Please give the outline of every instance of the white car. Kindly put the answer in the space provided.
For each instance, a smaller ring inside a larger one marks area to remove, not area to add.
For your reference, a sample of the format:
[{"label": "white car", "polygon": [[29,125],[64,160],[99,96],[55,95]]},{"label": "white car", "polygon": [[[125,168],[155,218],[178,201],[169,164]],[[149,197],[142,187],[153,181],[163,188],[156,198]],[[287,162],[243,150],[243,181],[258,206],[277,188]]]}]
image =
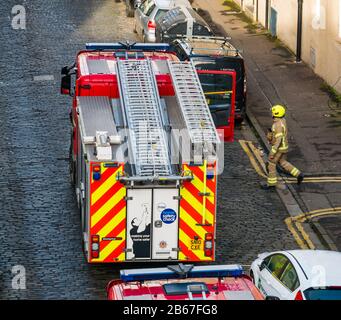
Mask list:
[{"label": "white car", "polygon": [[186,0],[145,0],[135,9],[135,30],[138,35],[142,38],[144,42],[156,42],[155,31],[156,26],[155,21],[161,17],[167,12],[172,9],[180,5],[191,7],[190,3]]},{"label": "white car", "polygon": [[251,265],[250,275],[256,285],[267,299],[294,300],[341,300],[341,252],[314,250],[294,250],[290,251],[282,251],[260,254],[256,260]]}]

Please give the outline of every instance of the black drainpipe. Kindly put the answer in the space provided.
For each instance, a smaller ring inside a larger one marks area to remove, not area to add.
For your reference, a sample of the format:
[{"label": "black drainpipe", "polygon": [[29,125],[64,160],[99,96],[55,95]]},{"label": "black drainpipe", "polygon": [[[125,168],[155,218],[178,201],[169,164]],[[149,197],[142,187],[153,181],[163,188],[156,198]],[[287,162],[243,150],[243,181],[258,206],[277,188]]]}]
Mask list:
[{"label": "black drainpipe", "polygon": [[266,0],[265,16],[265,28],[268,29],[269,29],[269,0]]},{"label": "black drainpipe", "polygon": [[256,1],[256,20],[258,23],[259,13],[259,7],[258,4],[259,6],[259,1],[257,0]]},{"label": "black drainpipe", "polygon": [[303,15],[303,0],[298,0],[298,11],[297,30],[297,39],[296,58],[296,62],[301,62],[302,54],[302,33]]}]

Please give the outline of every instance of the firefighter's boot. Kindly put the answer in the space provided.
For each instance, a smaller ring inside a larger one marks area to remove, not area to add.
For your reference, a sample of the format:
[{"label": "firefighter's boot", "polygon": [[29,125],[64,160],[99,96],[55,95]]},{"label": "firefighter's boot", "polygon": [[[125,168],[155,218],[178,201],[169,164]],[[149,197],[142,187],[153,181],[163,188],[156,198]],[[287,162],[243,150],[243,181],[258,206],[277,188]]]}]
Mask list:
[{"label": "firefighter's boot", "polygon": [[302,173],[301,172],[297,178],[297,184],[299,185],[303,182],[304,178],[304,174]]},{"label": "firefighter's boot", "polygon": [[276,190],[276,185],[270,185],[267,183],[261,182],[260,185],[261,189],[265,190],[272,191]]}]

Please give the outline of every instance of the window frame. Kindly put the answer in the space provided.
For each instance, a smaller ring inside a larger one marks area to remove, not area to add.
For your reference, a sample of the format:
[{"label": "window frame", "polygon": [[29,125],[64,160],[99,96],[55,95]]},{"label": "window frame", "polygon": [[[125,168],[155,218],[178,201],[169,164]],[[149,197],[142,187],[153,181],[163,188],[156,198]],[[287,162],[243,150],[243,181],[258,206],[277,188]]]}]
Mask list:
[{"label": "window frame", "polygon": [[[267,270],[271,275],[272,276],[280,282],[281,282],[280,279],[286,268],[286,267],[290,262],[289,258],[285,255],[281,253],[276,253],[266,258],[269,258],[269,260],[266,264],[266,268]],[[272,258],[276,256],[281,256],[285,258],[287,260],[284,265],[282,270],[281,271],[280,275],[278,276],[273,272],[269,269],[269,264]]]},{"label": "window frame", "polygon": [[149,8],[148,9],[146,13],[143,13],[148,17],[150,17],[151,16],[153,12],[156,7],[156,6],[155,2],[152,1],[150,6],[145,8]]},{"label": "window frame", "polygon": [[[286,264],[286,266],[283,271],[279,280],[286,288],[292,292],[293,292],[299,288],[300,286],[300,282],[296,268],[295,268],[293,263],[289,260],[289,263]],[[283,277],[287,269],[287,268],[291,265],[296,275],[296,284],[294,288],[292,289],[287,286],[283,281]]]}]

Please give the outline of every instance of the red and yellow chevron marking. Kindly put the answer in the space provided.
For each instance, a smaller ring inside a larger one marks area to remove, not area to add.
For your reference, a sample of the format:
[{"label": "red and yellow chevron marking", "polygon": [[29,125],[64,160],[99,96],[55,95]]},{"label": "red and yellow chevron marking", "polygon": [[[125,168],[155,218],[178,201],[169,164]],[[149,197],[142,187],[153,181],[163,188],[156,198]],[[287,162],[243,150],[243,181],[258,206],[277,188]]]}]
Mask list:
[{"label": "red and yellow chevron marking", "polygon": [[[100,251],[98,259],[91,259],[90,262],[95,263],[106,263],[121,262],[125,260],[125,252],[124,252],[126,236],[126,200],[125,202],[126,191],[125,187],[121,182],[117,181],[117,175],[123,172],[123,165],[116,167],[106,167],[104,163],[101,163],[101,176],[100,180],[96,181],[92,179],[92,163],[91,166],[91,180],[90,221],[90,240],[92,235],[100,235]],[[118,238],[118,240],[103,240],[103,238]]]},{"label": "red and yellow chevron marking", "polygon": [[[179,260],[186,261],[213,261],[215,256],[207,257],[205,256],[204,247],[205,233],[210,233],[215,234],[216,198],[216,168],[214,168],[214,179],[205,179],[205,166],[194,166],[184,165],[183,168],[184,172],[191,172],[194,178],[193,180],[184,182],[180,190],[181,199],[180,202],[179,239],[179,246],[180,250],[179,255]],[[195,245],[195,240],[193,246],[193,240],[200,239],[202,244],[199,246]],[[210,194],[207,195],[205,201],[203,193]]]}]

